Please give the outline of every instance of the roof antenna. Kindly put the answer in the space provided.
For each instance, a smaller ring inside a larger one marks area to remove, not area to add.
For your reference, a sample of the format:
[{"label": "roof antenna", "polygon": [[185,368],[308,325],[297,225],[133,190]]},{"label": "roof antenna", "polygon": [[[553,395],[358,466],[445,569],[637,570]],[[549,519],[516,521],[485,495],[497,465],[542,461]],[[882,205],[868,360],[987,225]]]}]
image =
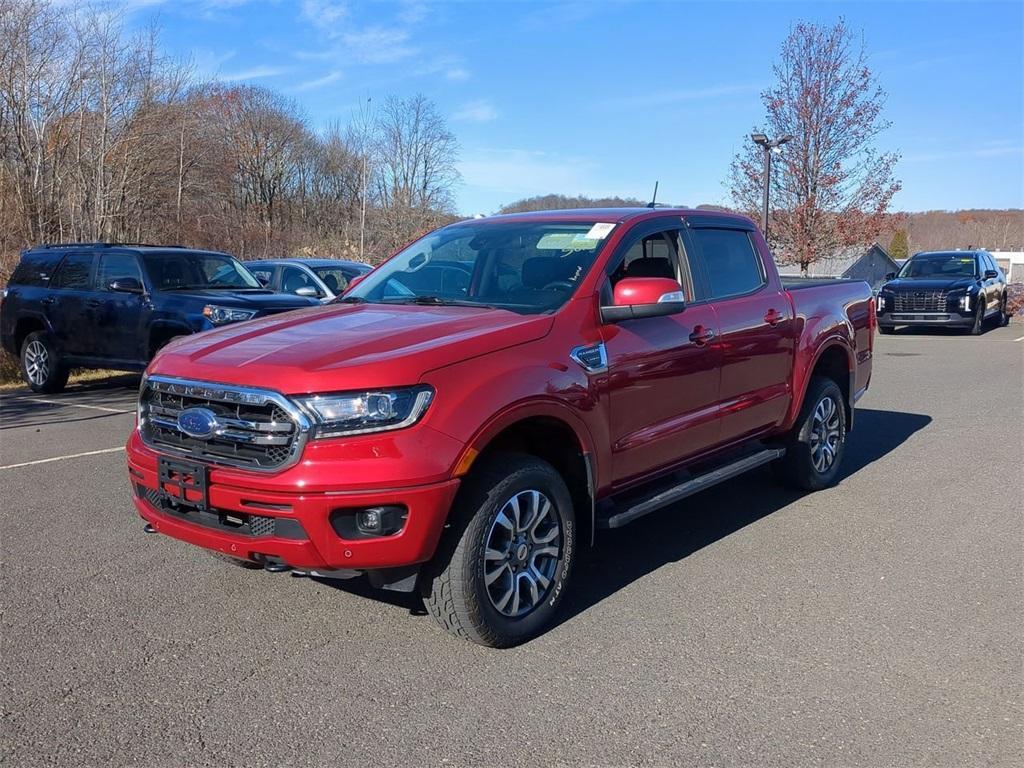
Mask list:
[{"label": "roof antenna", "polygon": [[657,180],[655,183],[654,190],[651,201],[645,206],[652,209],[656,208],[656,200],[658,189],[659,182]]}]

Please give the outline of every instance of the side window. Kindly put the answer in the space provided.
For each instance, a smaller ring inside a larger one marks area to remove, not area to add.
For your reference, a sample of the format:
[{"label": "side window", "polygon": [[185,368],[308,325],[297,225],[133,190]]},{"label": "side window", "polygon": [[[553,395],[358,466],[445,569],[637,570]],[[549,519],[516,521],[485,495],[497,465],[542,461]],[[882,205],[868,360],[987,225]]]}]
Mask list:
[{"label": "side window", "polygon": [[622,278],[647,277],[658,277],[677,280],[681,283],[686,301],[693,301],[694,294],[693,283],[685,257],[681,258],[680,240],[678,230],[667,230],[646,235],[637,239],[630,245],[609,275],[612,288]]},{"label": "side window", "polygon": [[137,259],[134,255],[126,253],[106,253],[101,255],[98,269],[97,284],[100,290],[106,290],[112,281],[125,278],[132,278],[142,282],[141,274]]},{"label": "side window", "polygon": [[301,288],[306,287],[311,287],[315,289],[319,292],[319,289],[309,275],[303,270],[299,268],[291,266],[286,266],[282,268],[281,289],[283,293],[294,293]]},{"label": "side window", "polygon": [[93,259],[93,254],[89,253],[68,254],[61,264],[53,282],[56,288],[72,290],[89,290],[92,286],[90,276]]},{"label": "side window", "polygon": [[249,271],[264,285],[268,285],[272,282],[273,272],[273,268],[268,266],[264,267],[248,267]]},{"label": "side window", "polygon": [[11,285],[23,285],[36,287],[47,286],[60,261],[62,253],[58,251],[38,251],[25,254],[11,276],[9,281]]},{"label": "side window", "polygon": [[715,299],[746,294],[754,291],[766,283],[763,267],[753,247],[747,232],[740,230],[695,228],[691,233],[700,255],[709,284],[710,298]]}]

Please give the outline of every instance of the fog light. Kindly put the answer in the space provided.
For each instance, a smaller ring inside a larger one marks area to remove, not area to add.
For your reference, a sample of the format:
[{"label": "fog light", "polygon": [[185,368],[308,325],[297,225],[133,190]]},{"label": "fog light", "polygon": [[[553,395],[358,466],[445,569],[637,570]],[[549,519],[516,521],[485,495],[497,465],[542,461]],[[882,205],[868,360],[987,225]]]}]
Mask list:
[{"label": "fog light", "polygon": [[407,515],[406,508],[398,506],[381,506],[356,511],[355,517],[356,529],[361,536],[368,537],[393,535],[403,528]]},{"label": "fog light", "polygon": [[383,517],[381,508],[373,508],[362,511],[357,514],[357,527],[361,532],[369,534],[381,535],[383,528]]}]

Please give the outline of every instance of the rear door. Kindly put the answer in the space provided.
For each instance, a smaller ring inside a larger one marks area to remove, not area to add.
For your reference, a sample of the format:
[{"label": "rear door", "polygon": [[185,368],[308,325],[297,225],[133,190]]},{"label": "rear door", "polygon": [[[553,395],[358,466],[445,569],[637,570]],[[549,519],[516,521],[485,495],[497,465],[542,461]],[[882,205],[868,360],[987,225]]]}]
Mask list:
[{"label": "rear door", "polygon": [[713,306],[705,300],[699,280],[695,279],[681,239],[682,219],[675,218],[641,223],[624,239],[609,263],[607,283],[602,287],[602,302],[609,303],[614,284],[625,277],[669,277],[680,281],[688,304],[682,313],[665,317],[635,319],[602,327],[608,366],[608,394],[614,483],[623,484],[714,448],[719,439],[718,409],[720,352],[715,339],[718,325]]},{"label": "rear door", "polygon": [[92,309],[92,324],[96,332],[96,354],[107,359],[139,362],[145,359],[147,342],[144,331],[149,302],[142,294],[110,291],[109,286],[115,279],[132,278],[145,285],[137,256],[129,252],[105,252],[100,254],[97,269],[97,306]]},{"label": "rear door", "polygon": [[743,222],[710,217],[703,220],[695,217],[688,220],[687,237],[691,252],[704,276],[719,323],[721,359],[720,403],[721,413],[721,444],[726,445],[754,435],[781,423],[788,409],[795,342],[795,322],[791,304],[773,271],[770,275],[753,241],[753,231]]},{"label": "rear door", "polygon": [[94,270],[95,254],[91,252],[72,252],[65,256],[50,283],[52,290],[44,300],[46,315],[54,332],[59,347],[64,354],[79,356],[93,356],[97,354],[95,329],[92,324],[92,310],[98,302],[94,288]]}]

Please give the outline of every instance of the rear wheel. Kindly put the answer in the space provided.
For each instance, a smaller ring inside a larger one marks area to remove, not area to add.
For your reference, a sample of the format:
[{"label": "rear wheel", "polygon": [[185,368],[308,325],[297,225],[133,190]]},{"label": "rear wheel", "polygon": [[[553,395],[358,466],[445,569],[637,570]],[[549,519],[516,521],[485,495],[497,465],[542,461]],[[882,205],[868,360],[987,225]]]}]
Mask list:
[{"label": "rear wheel", "polygon": [[1011,318],[1008,312],[1008,296],[1004,294],[1001,301],[1000,308],[1000,313],[998,317],[998,326],[1003,327],[1009,324]]},{"label": "rear wheel", "polygon": [[37,330],[26,337],[21,347],[21,369],[24,380],[33,391],[41,393],[54,393],[62,391],[67,383],[69,371],[61,362],[49,334]]},{"label": "rear wheel", "polygon": [[507,454],[491,459],[467,479],[452,514],[452,522],[434,560],[423,572],[420,587],[427,609],[444,629],[462,638],[490,647],[509,647],[523,642],[548,628],[565,593],[575,552],[576,529],[571,497],[563,479],[552,466],[530,455]]},{"label": "rear wheel", "polygon": [[845,400],[841,390],[833,379],[821,377],[813,377],[808,387],[798,420],[785,441],[786,453],[775,465],[776,471],[785,482],[803,490],[819,490],[834,484],[837,479],[845,447],[846,433],[846,419]]}]

